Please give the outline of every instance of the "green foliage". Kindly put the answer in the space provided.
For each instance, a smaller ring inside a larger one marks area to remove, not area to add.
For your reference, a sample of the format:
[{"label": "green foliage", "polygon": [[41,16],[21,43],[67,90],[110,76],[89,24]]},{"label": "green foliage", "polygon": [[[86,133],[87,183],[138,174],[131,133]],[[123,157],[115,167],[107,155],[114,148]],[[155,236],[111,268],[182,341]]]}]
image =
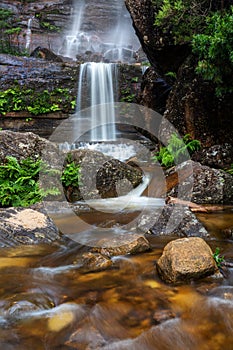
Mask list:
[{"label": "green foliage", "polygon": [[208,12],[210,7],[208,5],[210,1],[206,0],[162,0],[160,1],[153,1],[154,5],[158,7],[158,12],[155,19],[154,23],[156,27],[160,27],[165,35],[167,35],[172,38],[175,44],[181,44],[189,42],[192,38],[194,34],[201,30],[204,25],[204,19]]},{"label": "green foliage", "polygon": [[221,267],[222,263],[225,261],[224,256],[221,256],[220,253],[220,248],[218,247],[216,247],[216,249],[213,255],[213,257],[218,267]]},{"label": "green foliage", "polygon": [[44,114],[51,112],[59,111],[65,108],[70,109],[75,109],[75,101],[72,100],[68,89],[64,89],[58,88],[50,92],[47,90],[40,92],[36,92],[30,89],[22,89],[19,87],[14,87],[16,88],[11,88],[4,91],[0,92],[0,113],[3,115],[9,112],[16,111],[27,111],[34,115]]},{"label": "green foliage", "polygon": [[136,94],[131,92],[131,89],[129,88],[124,88],[126,89],[122,89],[121,92],[122,97],[121,97],[120,101],[123,102],[134,102],[136,97]]},{"label": "green foliage", "polygon": [[52,170],[48,170],[48,168],[42,160],[35,161],[30,158],[24,159],[19,161],[14,157],[8,156],[3,164],[0,165],[0,203],[2,207],[11,206],[21,206],[26,207],[42,200],[48,195],[56,195],[60,192],[55,188],[50,188],[46,190],[40,189],[39,180],[39,173],[45,174],[50,173],[51,174]]},{"label": "green foliage", "polygon": [[50,23],[51,22],[45,21],[41,21],[43,22],[40,22],[41,27],[50,31],[55,32],[59,32],[60,30],[60,28],[55,25]]},{"label": "green foliage", "polygon": [[15,14],[10,10],[4,8],[0,8],[0,53],[6,53],[18,55],[23,54],[23,53],[20,48],[19,41],[19,35],[22,29],[18,26],[20,19],[16,18]]},{"label": "green foliage", "polygon": [[66,187],[70,186],[77,187],[80,185],[81,181],[81,176],[80,169],[81,171],[80,165],[75,164],[75,163],[73,160],[72,162],[67,164],[64,169],[61,178],[61,180],[64,186]]},{"label": "green foliage", "polygon": [[196,140],[192,140],[189,134],[186,134],[182,139],[177,136],[177,134],[172,134],[171,138],[170,138],[167,146],[165,147],[161,147],[158,153],[152,157],[152,160],[160,162],[161,164],[167,168],[179,163],[183,160],[187,160],[189,155],[200,149],[201,146],[200,141]]},{"label": "green foliage", "polygon": [[233,7],[228,11],[217,12],[207,17],[205,33],[194,35],[192,40],[193,50],[197,55],[199,60],[196,70],[197,73],[202,75],[205,80],[213,81],[216,85],[216,95],[220,96],[228,92],[233,92],[232,73],[233,75]]},{"label": "green foliage", "polygon": [[232,163],[230,169],[225,170],[230,174],[233,175],[233,165]]}]

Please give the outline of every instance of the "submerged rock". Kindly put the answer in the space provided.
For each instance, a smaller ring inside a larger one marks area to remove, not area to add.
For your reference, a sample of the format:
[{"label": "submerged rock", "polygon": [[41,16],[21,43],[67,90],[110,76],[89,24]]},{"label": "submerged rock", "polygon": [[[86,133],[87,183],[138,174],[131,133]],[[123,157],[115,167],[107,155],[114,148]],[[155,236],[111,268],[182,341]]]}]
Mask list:
[{"label": "submerged rock", "polygon": [[170,283],[174,283],[185,282],[189,280],[202,278],[214,274],[217,270],[217,266],[213,257],[213,253],[211,249],[205,241],[201,238],[195,237],[179,239],[169,242],[165,247],[162,255],[159,259],[157,263],[157,269],[162,279]]},{"label": "submerged rock", "polygon": [[88,252],[82,255],[82,259],[81,264],[82,264],[81,269],[82,272],[91,272],[100,271],[105,269],[109,267],[113,264],[111,260],[106,256],[101,255],[103,254]]},{"label": "submerged rock", "polygon": [[150,245],[146,238],[145,239],[144,235],[136,234],[124,235],[126,234],[118,234],[118,235],[114,237],[101,239],[98,243],[98,246],[92,248],[92,252],[97,252],[105,256],[114,256],[131,254],[135,254],[143,252],[150,250]]},{"label": "submerged rock", "polygon": [[39,211],[29,208],[9,208],[7,209],[1,209],[0,212],[1,219],[0,226],[0,247],[6,247],[20,245],[29,245],[43,243],[49,244],[50,243],[62,241],[62,238],[57,228],[49,216]]}]

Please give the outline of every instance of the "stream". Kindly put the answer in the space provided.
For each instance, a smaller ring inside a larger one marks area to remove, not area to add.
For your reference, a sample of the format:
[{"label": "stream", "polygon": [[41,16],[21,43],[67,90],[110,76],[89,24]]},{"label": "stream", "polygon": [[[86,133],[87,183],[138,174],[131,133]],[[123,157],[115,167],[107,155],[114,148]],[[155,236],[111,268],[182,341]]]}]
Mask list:
[{"label": "stream", "polygon": [[[165,245],[172,238],[158,237],[147,235],[152,247],[151,251],[140,255],[115,257],[113,267],[105,271],[90,273],[82,273],[77,262],[79,256],[88,248],[77,244],[54,246],[48,245],[28,246],[0,249],[0,294],[0,321],[1,325],[0,348],[5,350],[46,349],[97,349],[168,350],[173,349],[182,350],[233,349],[233,268],[228,268],[223,279],[211,277],[185,285],[175,286],[165,285],[158,277],[154,263],[160,256]],[[219,230],[233,225],[233,217],[231,209],[220,213],[206,214],[199,214],[199,218],[209,227],[211,235],[208,241],[213,251],[219,247],[227,262],[233,262],[232,240],[220,239]],[[55,218],[55,223],[69,231],[74,226],[69,217],[62,215]]]}]

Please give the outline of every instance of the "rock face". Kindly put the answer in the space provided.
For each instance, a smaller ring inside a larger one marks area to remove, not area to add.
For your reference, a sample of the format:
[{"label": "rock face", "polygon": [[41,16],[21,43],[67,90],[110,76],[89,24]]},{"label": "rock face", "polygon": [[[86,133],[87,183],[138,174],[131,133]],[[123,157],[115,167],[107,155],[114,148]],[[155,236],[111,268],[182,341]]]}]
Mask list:
[{"label": "rock face", "polygon": [[197,237],[193,237],[189,238],[180,239],[172,241],[165,246],[162,256],[159,259],[157,263],[157,268],[160,275],[163,280],[170,283],[174,283],[185,282],[189,280],[205,277],[214,273],[218,270],[215,262],[213,258],[213,254],[211,249],[203,239]]},{"label": "rock face", "polygon": [[[136,33],[147,56],[153,68],[165,82],[168,82],[167,77],[167,73],[172,72],[177,76],[167,102],[165,116],[178,130],[182,135],[189,133],[192,137],[200,140],[203,146],[211,146],[215,144],[221,144],[226,142],[231,143],[233,135],[232,104],[232,93],[219,100],[215,95],[214,86],[212,82],[203,81],[195,72],[195,68],[197,63],[197,58],[191,54],[191,45],[187,42],[183,44],[176,44],[172,35],[172,30],[162,30],[165,29],[154,25],[156,15],[159,10],[159,2],[148,0],[126,0],[126,4],[132,18]],[[142,103],[149,107],[154,108],[158,111],[160,111],[157,101],[158,97],[158,92],[156,79],[146,79],[142,94]],[[214,11],[220,7],[223,3],[218,2],[211,5]],[[209,2],[204,2],[200,5],[205,7]],[[225,7],[229,6],[229,2],[224,2]],[[150,96],[144,96],[148,91]]]},{"label": "rock face", "polygon": [[[168,195],[176,197],[178,189],[178,182],[181,187],[182,184],[182,190],[185,191],[185,186],[189,186],[190,183],[193,183],[192,197],[191,201],[195,203],[202,204],[231,204],[233,201],[233,176],[229,174],[222,170],[210,168],[201,164],[190,160],[179,165],[166,172],[168,187],[170,187],[169,182],[171,182],[173,187],[168,194]],[[193,168],[192,174],[188,169],[191,162],[192,170]],[[180,178],[179,180],[176,171],[179,170]]]},{"label": "rock face", "polygon": [[29,245],[43,243],[47,244],[61,241],[61,237],[58,230],[53,222],[48,216],[41,212],[30,208],[10,208],[6,209],[2,209],[0,212],[1,217],[0,228],[0,247],[6,247],[20,245]]},{"label": "rock face", "polygon": [[195,153],[192,157],[193,160],[199,162],[203,165],[219,169],[226,169],[230,168],[230,167],[233,162],[233,146],[228,143],[224,143],[226,144],[218,145],[214,145],[208,148],[203,149]]}]

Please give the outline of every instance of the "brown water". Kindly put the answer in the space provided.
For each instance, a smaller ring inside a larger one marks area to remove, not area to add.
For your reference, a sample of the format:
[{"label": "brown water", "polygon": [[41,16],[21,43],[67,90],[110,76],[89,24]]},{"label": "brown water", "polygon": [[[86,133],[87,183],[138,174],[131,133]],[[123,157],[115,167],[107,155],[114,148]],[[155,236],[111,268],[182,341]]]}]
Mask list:
[{"label": "brown water", "polygon": [[[161,282],[157,275],[155,263],[168,239],[148,236],[153,248],[150,252],[135,256],[114,258],[114,267],[103,272],[83,274],[74,263],[86,248],[75,245],[57,247],[47,246],[27,246],[0,250],[0,350],[82,349],[123,350],[158,350],[228,350],[233,349],[233,269],[228,269],[225,278],[219,279],[210,278],[182,286],[169,286]],[[220,238],[220,230],[233,224],[233,212],[217,213],[200,215],[211,231],[211,237],[208,242],[214,251],[217,245],[228,261],[233,263],[233,241]],[[69,223],[68,219],[60,218],[64,225]]]}]

